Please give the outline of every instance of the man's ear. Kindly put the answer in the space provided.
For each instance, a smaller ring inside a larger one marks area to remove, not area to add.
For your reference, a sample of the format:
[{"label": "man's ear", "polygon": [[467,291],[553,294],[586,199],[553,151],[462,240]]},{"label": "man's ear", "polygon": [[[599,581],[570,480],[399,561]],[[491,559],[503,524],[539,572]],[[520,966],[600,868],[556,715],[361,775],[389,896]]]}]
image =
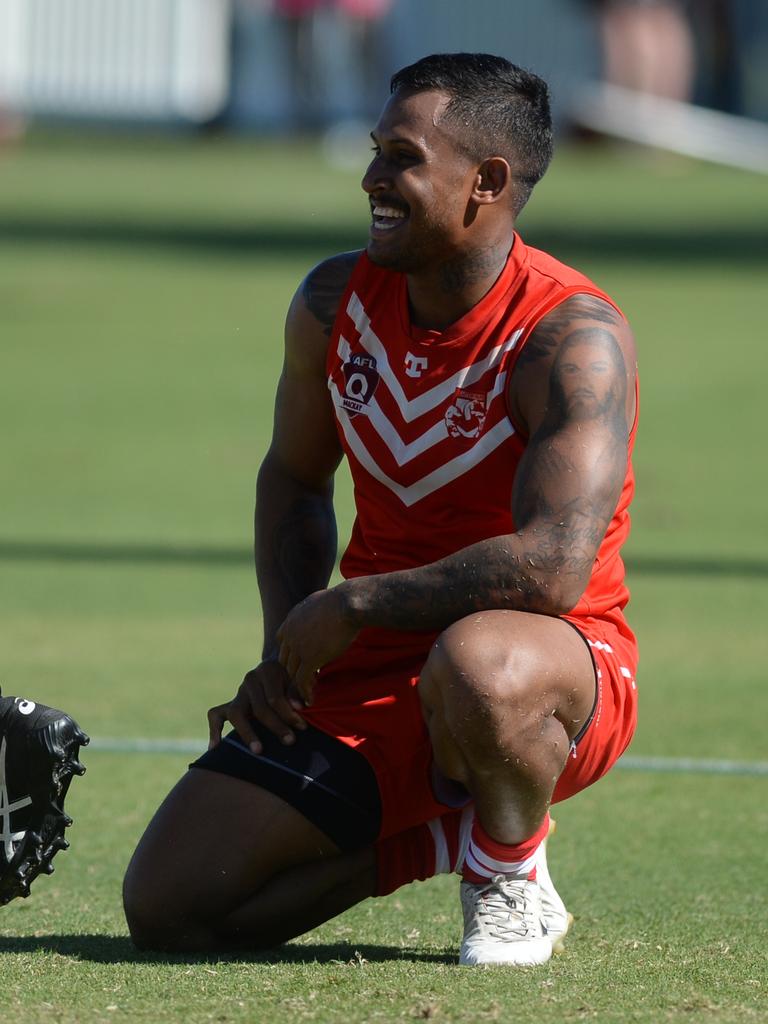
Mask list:
[{"label": "man's ear", "polygon": [[512,177],[510,165],[503,157],[495,156],[487,159],[478,167],[472,197],[476,203],[485,205],[499,201],[502,196],[506,196],[511,187]]}]

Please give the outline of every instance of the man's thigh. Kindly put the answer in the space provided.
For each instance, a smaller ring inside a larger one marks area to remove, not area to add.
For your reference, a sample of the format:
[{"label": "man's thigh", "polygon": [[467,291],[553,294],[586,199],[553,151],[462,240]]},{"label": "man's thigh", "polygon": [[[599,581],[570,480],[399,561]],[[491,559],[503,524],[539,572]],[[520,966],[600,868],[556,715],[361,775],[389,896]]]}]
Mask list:
[{"label": "man's thigh", "polygon": [[305,730],[297,730],[294,742],[286,744],[255,721],[252,726],[260,738],[261,751],[254,754],[235,731],[229,733],[218,745],[201,756],[191,767],[193,774],[200,769],[245,781],[276,796],[292,807],[327,836],[338,849],[348,850],[371,844],[378,835],[381,816],[379,788],[374,770],[358,749],[343,742],[331,733],[325,732],[307,723]]},{"label": "man's thigh", "polygon": [[203,770],[190,770],[175,786],[152,819],[133,856],[125,878],[126,911],[135,922],[180,922],[190,919],[202,922],[220,918],[247,900],[273,875],[291,866],[336,855],[339,849],[322,831],[281,798],[245,780]]},{"label": "man's thigh", "polygon": [[143,948],[202,950],[245,943],[254,948],[271,946],[312,927],[375,891],[375,858],[371,845],[379,830],[380,803],[375,775],[363,756],[342,742],[311,727],[299,733],[295,743],[287,746],[259,727],[263,748],[256,756],[234,732],[196,761],[159,808],[139,844],[128,869],[124,888],[125,910],[133,939]]}]

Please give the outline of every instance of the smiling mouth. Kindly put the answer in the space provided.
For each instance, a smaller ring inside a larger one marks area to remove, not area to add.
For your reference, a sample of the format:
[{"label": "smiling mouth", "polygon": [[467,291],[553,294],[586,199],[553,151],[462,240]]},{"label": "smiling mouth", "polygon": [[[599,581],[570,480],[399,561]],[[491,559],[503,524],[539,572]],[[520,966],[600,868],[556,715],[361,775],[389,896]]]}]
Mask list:
[{"label": "smiling mouth", "polygon": [[380,204],[372,205],[372,226],[374,230],[386,232],[401,226],[407,219],[407,215],[405,211],[391,206]]}]

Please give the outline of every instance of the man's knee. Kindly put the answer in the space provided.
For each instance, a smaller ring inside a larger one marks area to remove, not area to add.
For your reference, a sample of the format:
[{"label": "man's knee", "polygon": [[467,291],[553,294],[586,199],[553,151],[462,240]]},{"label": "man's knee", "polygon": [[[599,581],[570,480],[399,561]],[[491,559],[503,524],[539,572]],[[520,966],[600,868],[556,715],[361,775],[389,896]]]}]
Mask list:
[{"label": "man's knee", "polygon": [[184,905],[183,894],[176,891],[171,878],[161,879],[143,857],[139,848],[128,867],[123,884],[123,900],[124,912],[132,940],[138,948],[168,951],[185,951],[197,946],[192,940],[194,932],[198,932],[202,923],[194,920],[192,910]]},{"label": "man's knee", "polygon": [[176,930],[168,919],[164,916],[163,909],[151,888],[142,884],[140,873],[130,864],[123,883],[123,906],[126,920],[132,940],[139,949],[149,949],[168,950],[173,943]]},{"label": "man's knee", "polygon": [[446,629],[436,642],[422,673],[419,691],[436,762],[445,774],[464,783],[497,773],[502,763],[505,773],[522,774],[535,770],[546,747],[558,765],[565,755],[567,738],[556,716],[559,695],[551,652],[542,641],[548,632],[535,617],[514,612],[494,611],[469,616]]},{"label": "man's knee", "polygon": [[258,910],[254,902],[251,908],[252,924],[246,936],[240,935],[237,928],[230,925],[226,911],[222,910],[216,914],[204,912],[191,894],[175,887],[170,883],[158,887],[157,880],[132,863],[126,873],[123,886],[123,903],[125,915],[132,941],[138,949],[181,953],[206,952],[233,947],[246,943],[250,949],[271,948],[274,944],[274,935],[267,930],[258,927]]},{"label": "man's knee", "polygon": [[511,704],[520,708],[525,700],[541,687],[536,668],[536,650],[526,639],[522,631],[516,636],[510,635],[511,627],[508,617],[517,613],[485,612],[469,616],[450,626],[440,635],[433,647],[422,672],[419,692],[427,712],[438,707],[446,714],[465,712],[468,706],[478,706],[489,715]]}]

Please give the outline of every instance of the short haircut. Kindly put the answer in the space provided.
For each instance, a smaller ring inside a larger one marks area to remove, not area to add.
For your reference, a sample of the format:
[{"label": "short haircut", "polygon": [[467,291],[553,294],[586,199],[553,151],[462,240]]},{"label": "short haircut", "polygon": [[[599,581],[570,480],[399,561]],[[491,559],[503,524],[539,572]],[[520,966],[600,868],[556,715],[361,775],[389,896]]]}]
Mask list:
[{"label": "short haircut", "polygon": [[518,182],[516,193],[516,213],[524,206],[534,186],[544,174],[552,157],[553,139],[548,86],[540,77],[498,56],[481,53],[450,53],[430,55],[396,72],[390,82],[391,93],[401,90],[409,92],[439,91],[450,97],[441,120],[455,130],[456,143],[471,158],[480,161],[495,155],[508,159]]}]

